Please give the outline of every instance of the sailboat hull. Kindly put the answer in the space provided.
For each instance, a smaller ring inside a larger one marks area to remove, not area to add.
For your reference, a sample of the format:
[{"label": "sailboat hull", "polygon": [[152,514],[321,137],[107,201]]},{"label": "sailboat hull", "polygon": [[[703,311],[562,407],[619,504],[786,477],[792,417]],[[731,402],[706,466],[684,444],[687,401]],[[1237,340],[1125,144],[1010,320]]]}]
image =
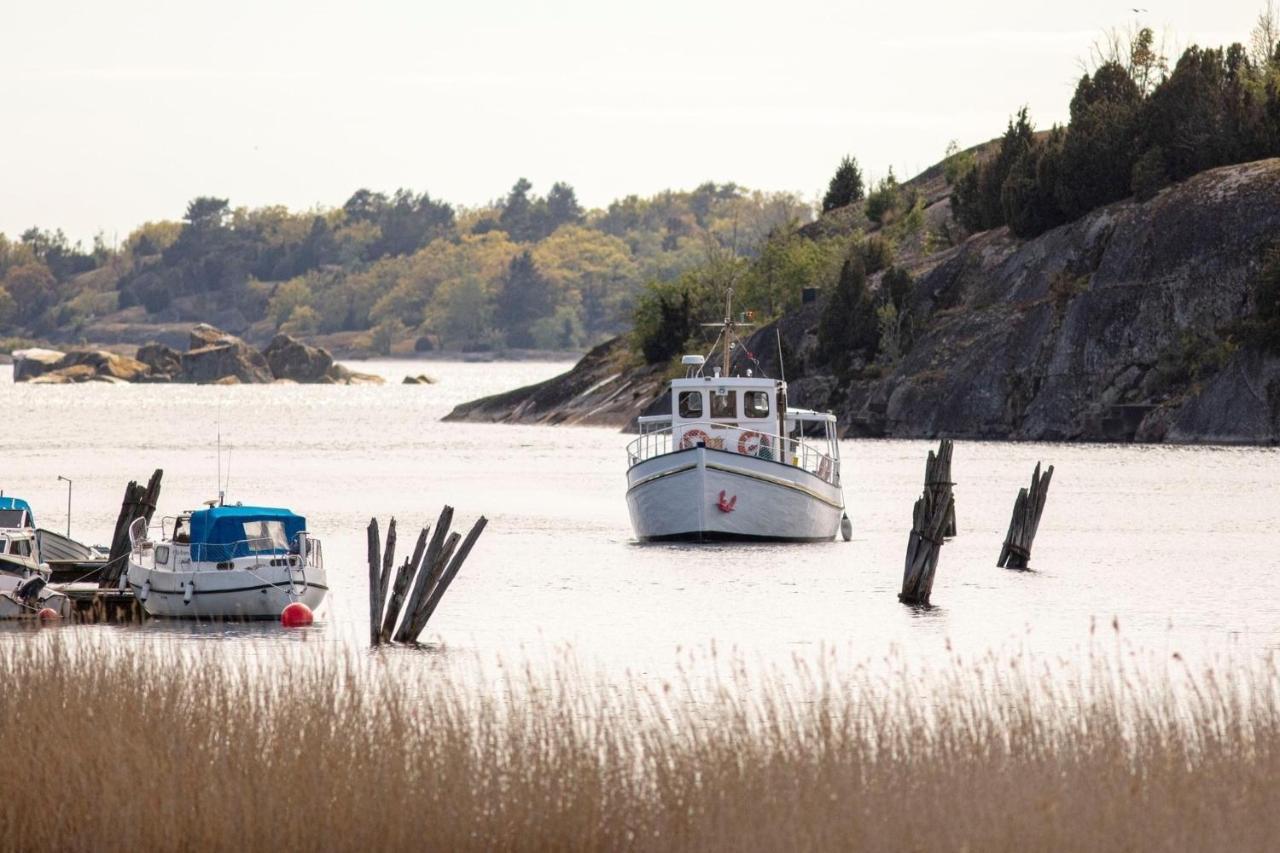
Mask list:
[{"label": "sailboat hull", "polygon": [[697,447],[653,457],[633,466],[628,472],[627,502],[635,535],[642,541],[715,541],[719,540],[811,542],[832,540],[838,533],[844,510],[842,490],[809,472],[793,466],[726,451]]}]

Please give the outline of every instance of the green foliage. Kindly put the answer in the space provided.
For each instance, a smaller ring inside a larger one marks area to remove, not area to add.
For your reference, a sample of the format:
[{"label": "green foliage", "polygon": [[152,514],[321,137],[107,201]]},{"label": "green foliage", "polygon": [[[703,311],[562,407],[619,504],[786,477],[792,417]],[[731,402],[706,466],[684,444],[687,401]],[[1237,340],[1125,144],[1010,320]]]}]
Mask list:
[{"label": "green foliage", "polygon": [[406,336],[406,330],[405,325],[395,318],[386,318],[374,327],[371,338],[371,346],[375,352],[384,356],[390,355],[395,342]]},{"label": "green foliage", "polygon": [[1071,119],[1065,130],[1037,140],[1023,109],[1010,124],[995,156],[962,172],[948,164],[948,180],[955,173],[951,205],[959,221],[971,232],[1007,225],[1018,235],[1027,238],[1132,194],[1145,201],[1171,181],[1179,181],[1209,168],[1280,155],[1280,65],[1259,60],[1272,54],[1267,41],[1273,25],[1260,19],[1252,53],[1239,44],[1217,49],[1188,47],[1171,72],[1149,29],[1137,30],[1125,49],[1114,43],[1106,52],[1108,60],[1080,80],[1071,103]]},{"label": "green foliage", "polygon": [[862,200],[864,196],[863,177],[856,159],[850,156],[844,156],[829,184],[828,189],[822,201],[822,212],[826,212],[847,206]]},{"label": "green foliage", "polygon": [[698,287],[694,282],[686,279],[678,282],[653,284],[641,297],[636,308],[633,334],[635,345],[647,364],[662,364],[683,352],[686,343],[698,328],[699,318],[695,316],[693,294]]},{"label": "green foliage", "polygon": [[963,176],[973,169],[977,162],[971,152],[960,150],[958,141],[952,140],[947,146],[943,163],[945,180],[948,186],[955,186]]},{"label": "green foliage", "polygon": [[869,363],[875,357],[880,341],[879,320],[874,303],[866,285],[866,274],[862,259],[854,252],[843,266],[839,277],[823,308],[818,327],[818,342],[823,358],[841,375],[847,373],[858,358]]},{"label": "green foliage", "polygon": [[540,320],[553,314],[556,308],[556,293],[550,281],[539,271],[530,251],[526,250],[513,258],[497,292],[494,316],[497,323],[506,330],[507,344],[512,347],[527,348],[535,346],[532,330],[533,325]]},{"label": "green foliage", "polygon": [[869,195],[866,202],[866,215],[873,222],[882,226],[891,222],[894,216],[902,207],[901,191],[891,166],[887,176],[878,183],[876,187]]}]

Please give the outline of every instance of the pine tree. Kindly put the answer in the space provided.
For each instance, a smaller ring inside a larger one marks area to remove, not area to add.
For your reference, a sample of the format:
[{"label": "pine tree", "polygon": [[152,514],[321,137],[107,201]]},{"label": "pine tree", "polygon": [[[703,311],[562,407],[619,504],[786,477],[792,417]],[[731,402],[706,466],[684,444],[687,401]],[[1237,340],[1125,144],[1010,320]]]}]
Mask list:
[{"label": "pine tree", "polygon": [[855,158],[845,155],[831,180],[822,204],[822,211],[826,212],[846,206],[862,200],[864,196],[863,177]]}]

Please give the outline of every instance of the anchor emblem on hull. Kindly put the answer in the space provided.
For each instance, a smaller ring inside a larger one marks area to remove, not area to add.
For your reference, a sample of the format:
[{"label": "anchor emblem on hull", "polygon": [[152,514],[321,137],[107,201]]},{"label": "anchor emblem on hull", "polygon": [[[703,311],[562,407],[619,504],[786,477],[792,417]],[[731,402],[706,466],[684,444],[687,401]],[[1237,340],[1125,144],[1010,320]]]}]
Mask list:
[{"label": "anchor emblem on hull", "polygon": [[734,511],[736,503],[737,496],[735,495],[726,500],[726,492],[722,490],[720,491],[717,507],[722,513],[730,513]]}]

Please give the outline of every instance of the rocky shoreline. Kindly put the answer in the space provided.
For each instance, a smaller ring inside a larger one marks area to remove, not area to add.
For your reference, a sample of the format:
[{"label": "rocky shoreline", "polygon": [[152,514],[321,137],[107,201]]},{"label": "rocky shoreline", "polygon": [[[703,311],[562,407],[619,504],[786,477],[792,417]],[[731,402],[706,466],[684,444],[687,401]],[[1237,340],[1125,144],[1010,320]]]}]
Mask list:
[{"label": "rocky shoreline", "polygon": [[[1266,248],[1280,242],[1280,158],[1215,169],[1168,188],[1148,202],[1126,201],[1106,207],[1032,240],[1020,241],[1003,228],[975,235],[958,246],[912,260],[918,327],[914,345],[896,363],[863,365],[843,376],[835,375],[818,350],[816,330],[822,304],[811,304],[758,331],[747,343],[769,375],[779,375],[775,327],[783,343],[792,404],[835,411],[847,436],[1057,441],[1280,444],[1280,359],[1236,335],[1257,308],[1254,290]],[[636,415],[666,410],[662,378],[666,366],[625,367],[626,342],[618,338],[589,353],[576,368],[547,382],[457,407],[450,419],[587,424],[634,428]]]},{"label": "rocky shoreline", "polygon": [[162,343],[151,343],[140,346],[134,356],[96,349],[74,349],[66,351],[36,348],[13,352],[13,381],[34,384],[70,384],[93,381],[123,384],[133,383],[242,384],[295,383],[300,384],[382,384],[382,377],[352,371],[336,362],[327,350],[305,344],[287,335],[277,335],[263,351],[256,349],[237,337],[206,324],[198,324],[190,330],[187,351],[180,351]]}]

